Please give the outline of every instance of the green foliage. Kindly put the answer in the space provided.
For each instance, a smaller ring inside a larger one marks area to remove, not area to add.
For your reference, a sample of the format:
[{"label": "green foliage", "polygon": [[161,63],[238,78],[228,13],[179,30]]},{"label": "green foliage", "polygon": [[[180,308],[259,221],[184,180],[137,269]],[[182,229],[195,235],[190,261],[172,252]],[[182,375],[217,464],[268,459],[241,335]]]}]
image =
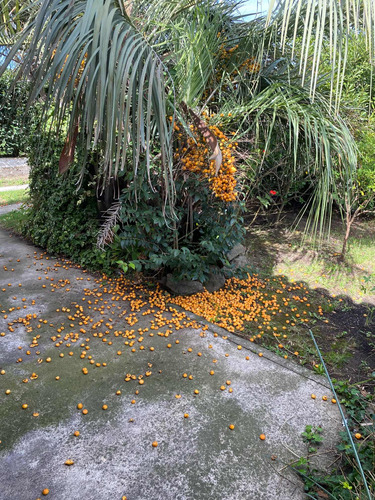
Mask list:
[{"label": "green foliage", "polygon": [[358,37],[352,36],[347,38],[348,43],[347,66],[343,80],[342,101],[341,107],[346,116],[350,117],[350,122],[355,126],[360,118],[366,122],[373,106],[372,88],[375,83],[375,77],[374,73],[373,62],[369,56],[369,47],[362,32]]},{"label": "green foliage", "polygon": [[0,45],[5,46],[9,45],[9,44],[15,36],[22,28],[30,16],[30,12],[27,11],[31,0],[22,0],[22,3],[18,0],[6,0],[0,2],[1,8],[0,40]]},{"label": "green foliage", "polygon": [[319,364],[315,364],[313,368],[316,373],[320,375],[325,375],[325,372],[324,367],[320,362]]},{"label": "green foliage", "polygon": [[[338,193],[335,200],[339,208],[352,214],[357,210],[359,216],[364,210],[371,211],[375,208],[375,126],[373,116],[375,108],[375,103],[372,90],[375,84],[375,78],[374,69],[370,60],[368,48],[364,35],[362,34],[358,37],[348,37],[347,69],[342,82],[342,89],[338,86],[334,86],[334,97],[338,98],[338,93],[341,92],[340,114],[355,138],[357,150],[357,167],[355,175],[348,179],[347,173],[341,169],[340,162],[336,162],[336,176],[338,188]],[[324,54],[325,69],[329,72],[330,64],[330,56],[328,47]],[[322,84],[322,92],[328,92],[330,87],[327,81]]]},{"label": "green foliage", "polygon": [[136,268],[136,267],[135,263],[131,262],[127,263],[121,260],[117,260],[116,263],[123,273],[127,273],[129,269],[135,270]]},{"label": "green foliage", "polygon": [[[330,96],[335,98],[335,107],[338,111],[341,95],[341,88],[348,66],[349,52],[348,47],[351,38],[361,38],[368,48],[367,61],[373,62],[374,41],[373,32],[373,27],[375,23],[375,13],[372,9],[373,0],[361,0],[357,3],[353,0],[349,0],[345,2],[327,0],[306,2],[305,0],[298,0],[291,2],[276,2],[276,12],[274,16],[275,21],[282,25],[281,32],[282,45],[292,51],[296,48],[299,52],[298,64],[304,82],[309,84],[312,96],[321,82],[322,68],[324,61],[330,60],[326,78],[330,84]],[[292,25],[296,25],[293,33]]]},{"label": "green foliage", "polygon": [[[316,95],[315,102],[312,102],[306,89],[298,85],[286,84],[279,75],[270,75],[267,87],[240,106],[232,98],[231,113],[233,122],[241,120],[241,130],[235,132],[246,138],[242,152],[245,165],[241,166],[247,178],[244,182],[250,201],[258,199],[264,208],[282,210],[288,203],[297,202],[303,205],[303,211],[311,212],[308,227],[323,234],[324,224],[329,221],[332,209],[333,195],[337,190],[335,171],[337,164],[337,157],[341,159],[342,170],[347,179],[351,179],[356,167],[356,150],[353,137],[347,126],[340,117],[334,119],[330,114],[332,110],[324,96]],[[249,152],[248,142],[254,143],[257,147]],[[276,195],[270,195],[272,191],[276,191]],[[241,147],[241,137],[238,141]]]},{"label": "green foliage", "polygon": [[363,284],[361,284],[361,289],[365,294],[369,293],[371,294],[375,292],[375,274],[373,274],[369,276],[363,276]]},{"label": "green foliage", "polygon": [[[50,135],[39,138],[36,133],[30,142],[29,162],[31,167],[30,182],[30,192],[31,206],[24,232],[36,244],[55,254],[62,254],[84,266],[104,270],[107,274],[117,268],[125,273],[131,270],[150,272],[170,272],[178,279],[195,279],[204,282],[212,269],[227,267],[230,273],[226,256],[232,247],[241,240],[244,232],[238,206],[218,201],[209,188],[208,183],[192,173],[176,176],[177,203],[175,208],[176,218],[168,218],[164,211],[165,206],[160,192],[161,186],[151,191],[147,181],[147,168],[135,181],[130,173],[119,178],[122,188],[121,209],[118,215],[118,222],[112,229],[114,234],[113,241],[102,251],[96,247],[100,220],[98,207],[100,201],[97,188],[97,156],[88,158],[85,164],[83,178],[79,178],[84,162],[79,147],[75,164],[63,175],[58,175],[58,163],[63,144],[61,138]],[[151,165],[152,184],[157,186],[158,165]],[[39,155],[42,147],[43,155]]]},{"label": "green foliage", "polygon": [[375,82],[375,77],[369,52],[369,47],[366,42],[364,34],[361,33],[357,36],[353,35],[347,37],[347,56],[345,74],[341,75],[336,74],[333,81],[325,77],[332,71],[332,53],[329,44],[323,46],[320,85],[320,91],[324,94],[328,95],[331,91],[333,100],[337,102],[337,104],[340,97],[340,115],[343,117],[354,134],[368,121],[368,117],[372,114],[373,106],[372,89]]},{"label": "green foliage", "polygon": [[358,143],[359,155],[359,167],[357,173],[357,189],[359,193],[359,202],[363,203],[370,198],[373,199],[366,208],[372,210],[375,208],[375,202],[374,198],[375,188],[375,127],[373,123],[373,127],[369,126],[360,130],[360,139]]},{"label": "green foliage", "polygon": [[29,84],[24,81],[18,81],[11,90],[14,74],[8,69],[0,78],[0,156],[8,156],[13,157],[23,155],[27,152],[27,138],[29,129],[34,117],[35,111],[34,107],[27,108],[28,95],[29,91]]},{"label": "green foliage", "polygon": [[[303,478],[305,485],[305,490],[311,498],[321,498],[322,492],[326,493],[324,497],[339,500],[348,500],[367,499],[364,489],[363,482],[355,456],[352,444],[349,439],[347,432],[340,432],[340,441],[337,447],[340,460],[337,469],[332,470],[329,475],[323,475],[312,467],[310,457],[302,457],[294,464],[294,468]],[[335,389],[348,416],[348,424],[353,435],[359,428],[363,438],[355,443],[356,449],[371,492],[375,493],[375,483],[373,474],[375,461],[375,440],[374,415],[368,412],[371,395],[363,396],[357,387],[351,385],[346,381],[337,381],[333,379]],[[316,428],[308,425],[302,435],[305,442],[309,444],[309,453],[316,451],[310,444],[319,444],[321,440],[321,428]],[[371,425],[360,426],[367,416]]]},{"label": "green foliage", "polygon": [[[40,139],[36,133],[30,140],[30,148],[28,160],[31,168],[30,175],[30,196],[31,206],[24,229],[24,234],[36,244],[46,249],[53,254],[62,254],[80,264],[90,268],[98,268],[106,265],[106,256],[96,248],[96,237],[99,225],[98,211],[95,194],[95,190],[90,184],[91,176],[88,164],[82,182],[78,188],[78,167],[76,162],[66,174],[62,175],[58,174],[58,163],[63,144],[58,136],[44,136]],[[40,157],[40,147],[44,140],[48,145],[44,144],[44,155]]]},{"label": "green foliage", "polygon": [[[122,192],[120,199],[122,203],[120,218],[121,223],[114,242],[120,244],[124,254],[124,260],[133,262],[139,270],[154,271],[162,269],[166,273],[171,272],[176,279],[189,279],[205,281],[212,267],[217,268],[227,266],[226,255],[235,244],[240,241],[243,235],[242,220],[238,213],[240,209],[234,204],[227,204],[216,200],[209,189],[208,185],[194,174],[176,181],[176,219],[165,220],[162,198],[158,191],[151,192],[146,182],[130,183]],[[137,203],[134,203],[135,189],[137,193]]]},{"label": "green foliage", "polygon": [[[129,147],[134,151],[132,168],[137,171],[140,154],[144,154],[150,161],[150,147],[158,143],[161,154],[160,162],[164,170],[158,179],[164,183],[164,194],[173,211],[174,186],[172,176],[171,125],[167,117],[167,98],[172,108],[174,99],[173,92],[166,89],[174,87],[162,58],[155,52],[151,40],[147,40],[128,16],[124,3],[116,0],[74,0],[44,0],[42,7],[38,0],[31,2],[31,14],[27,27],[19,34],[4,63],[0,68],[0,75],[6,65],[18,51],[23,50],[22,74],[32,74],[32,98],[38,97],[42,88],[44,93],[43,105],[46,112],[55,107],[50,119],[58,130],[68,118],[69,135],[71,139],[79,121],[81,134],[81,148],[88,154],[99,148],[103,153],[101,168],[99,174],[105,183],[120,169],[124,168],[123,160]],[[85,167],[83,162],[81,176]]]},{"label": "green foliage", "polygon": [[340,402],[344,405],[347,413],[350,418],[355,422],[360,423],[364,419],[370,398],[370,396],[364,397],[356,386],[351,385],[346,381],[337,381],[333,379],[335,385],[335,389],[340,398]]},{"label": "green foliage", "polygon": [[[81,147],[90,155],[94,151],[102,151],[94,169],[87,169],[86,160],[77,162],[72,172],[65,176],[70,192],[77,179],[77,166],[81,166],[82,184],[79,192],[72,195],[72,206],[83,200],[83,206],[95,205],[98,179],[121,181],[123,192],[119,227],[110,250],[104,258],[126,270],[133,261],[137,269],[173,271],[177,278],[190,277],[204,280],[211,266],[226,266],[225,253],[241,238],[237,206],[226,206],[217,202],[200,179],[181,178],[178,155],[173,156],[172,145],[178,145],[174,127],[176,117],[185,134],[189,134],[190,113],[183,110],[188,107],[205,120],[208,114],[223,132],[237,141],[236,154],[237,182],[263,205],[281,210],[290,202],[311,203],[313,228],[319,231],[328,217],[336,187],[334,171],[339,159],[347,179],[351,177],[356,164],[356,153],[352,137],[345,123],[338,117],[333,118],[331,104],[315,90],[317,65],[311,68],[306,56],[305,75],[312,73],[311,87],[304,86],[294,56],[304,59],[303,47],[292,55],[289,43],[283,55],[274,37],[280,28],[275,15],[268,28],[262,21],[237,22],[235,5],[232,1],[192,3],[184,1],[133,2],[130,18],[121,1],[93,0],[91,7],[83,0],[74,2],[46,0],[39,11],[37,2],[27,30],[21,33],[9,56],[13,57],[21,46],[24,50],[24,71],[33,73],[32,96],[38,99],[43,88],[44,109],[54,106],[53,116],[44,122],[46,126],[64,124],[72,137],[77,128]],[[293,15],[297,21],[295,35],[309,50],[316,46],[312,58],[318,61],[322,50],[316,43],[316,25],[306,40],[300,35],[304,29],[293,6]],[[35,228],[38,238],[57,248],[56,235],[47,235]],[[36,189],[32,205],[41,214]],[[353,82],[365,74],[352,74]]]},{"label": "green foliage", "polygon": [[308,494],[308,497],[315,499],[328,498],[334,500],[367,500],[365,496],[360,497],[356,495],[352,485],[348,482],[347,478],[344,474],[322,475],[310,475],[306,469],[306,475],[301,469],[300,473],[305,481],[305,490]]},{"label": "green foliage", "polygon": [[[69,130],[72,137],[77,124],[87,151],[99,147],[103,152],[100,174],[106,181],[125,168],[136,176],[144,155],[148,170],[153,160],[153,149],[158,143],[160,172],[153,185],[164,199],[172,215],[177,202],[174,182],[173,127],[176,117],[187,132],[191,117],[182,111],[184,103],[203,119],[204,113],[232,116],[225,124],[239,141],[243,141],[243,147],[238,156],[237,168],[246,170],[246,157],[263,141],[269,159],[261,159],[252,182],[259,172],[265,182],[256,187],[254,196],[264,204],[282,207],[293,200],[306,201],[305,192],[313,196],[312,211],[316,216],[315,227],[328,217],[333,192],[332,158],[339,154],[347,171],[352,172],[355,159],[353,140],[341,119],[332,117],[332,107],[316,92],[318,68],[323,45],[316,38],[326,26],[314,23],[315,1],[310,22],[304,26],[305,8],[298,9],[299,2],[276,2],[274,14],[267,21],[263,18],[244,20],[238,18],[237,5],[230,0],[197,2],[157,0],[153,2],[133,1],[129,17],[122,2],[111,0],[76,1],[73,8],[70,0],[46,0],[40,10],[37,2],[33,2],[35,9],[28,25],[12,48],[9,59],[22,47],[24,51],[24,71],[32,70],[34,97],[43,87],[46,107],[55,102],[54,121],[58,123],[65,119],[64,110],[69,112]],[[292,36],[301,41],[299,51],[292,54],[292,47],[283,36],[284,54],[277,41],[283,31],[296,21]],[[329,26],[338,36],[330,39],[331,45],[339,42],[349,25],[339,26],[347,7],[336,5],[338,11],[335,19],[338,24]],[[268,194],[270,189],[278,190],[278,198],[270,200]],[[302,78],[295,57],[300,58],[305,71]],[[332,68],[344,65],[341,57],[331,63]],[[307,37],[301,36],[307,25],[311,28]],[[130,148],[133,152],[132,158],[124,162]],[[343,47],[339,44],[333,51],[336,56]],[[312,48],[313,65],[307,54]],[[312,82],[307,82],[306,74],[312,74]],[[283,14],[286,22],[279,25]],[[363,14],[356,8],[357,18]]]},{"label": "green foliage", "polygon": [[305,442],[309,444],[308,452],[311,453],[315,453],[317,450],[316,446],[321,444],[323,440],[322,436],[321,435],[323,431],[322,427],[318,426],[307,425],[304,432],[302,433],[302,437]]}]

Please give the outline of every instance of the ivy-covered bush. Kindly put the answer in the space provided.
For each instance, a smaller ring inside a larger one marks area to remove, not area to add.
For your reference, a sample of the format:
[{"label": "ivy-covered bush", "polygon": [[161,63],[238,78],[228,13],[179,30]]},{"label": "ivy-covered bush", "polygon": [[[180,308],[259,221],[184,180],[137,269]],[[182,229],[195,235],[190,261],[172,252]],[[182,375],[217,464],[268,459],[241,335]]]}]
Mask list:
[{"label": "ivy-covered bush", "polygon": [[[175,166],[175,199],[174,214],[166,213],[163,201],[160,167],[156,162],[147,174],[146,162],[142,163],[135,178],[132,170],[121,172],[116,182],[116,193],[121,193],[118,201],[100,194],[100,152],[93,153],[90,158],[84,157],[78,144],[75,162],[65,174],[59,175],[58,168],[60,155],[64,145],[64,133],[47,135],[36,129],[29,139],[30,191],[31,205],[24,233],[36,244],[55,254],[61,254],[86,267],[100,269],[108,273],[119,268],[125,271],[130,268],[152,275],[172,274],[177,279],[194,279],[204,283],[210,274],[224,268],[230,273],[231,269],[227,260],[227,254],[242,238],[244,233],[239,202],[222,200],[228,186],[224,181],[230,179],[229,174],[234,168],[231,162],[224,161],[222,170],[228,174],[213,178],[205,174],[205,169],[184,169],[180,164]],[[113,208],[112,201],[120,202],[120,208],[109,226],[113,232],[99,231],[109,220],[103,213],[107,208]],[[203,166],[209,163],[209,152],[202,149],[200,158]],[[97,246],[98,236],[102,235],[101,248]],[[212,182],[217,182],[217,193],[212,188]]]},{"label": "ivy-covered bush", "polygon": [[[30,167],[30,206],[27,222],[24,228],[24,234],[36,244],[46,249],[53,254],[61,254],[84,266],[91,268],[102,268],[108,265],[105,254],[96,248],[96,239],[99,226],[99,214],[96,200],[94,183],[90,184],[91,176],[88,165],[81,184],[79,184],[79,160],[77,160],[65,174],[60,175],[58,171],[59,157],[64,144],[60,138],[45,137],[35,134],[30,138],[28,160]],[[42,150],[42,141],[48,142],[48,148],[45,144]]]},{"label": "ivy-covered bush", "polygon": [[0,79],[0,156],[7,156],[14,157],[23,155],[27,152],[28,136],[30,125],[33,120],[35,112],[35,105],[27,108],[28,92],[28,83],[24,81],[18,81],[11,91],[12,79],[15,77],[9,69]]}]

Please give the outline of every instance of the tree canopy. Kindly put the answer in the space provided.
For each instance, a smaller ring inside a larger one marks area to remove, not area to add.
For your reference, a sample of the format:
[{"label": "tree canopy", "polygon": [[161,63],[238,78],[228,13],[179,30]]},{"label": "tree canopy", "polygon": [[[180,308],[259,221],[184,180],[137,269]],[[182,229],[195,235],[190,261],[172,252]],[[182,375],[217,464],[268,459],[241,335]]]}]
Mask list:
[{"label": "tree canopy", "polygon": [[[132,172],[134,179],[144,171],[152,191],[158,184],[165,207],[170,207],[172,216],[176,199],[175,187],[176,169],[182,165],[176,159],[181,141],[202,136],[209,147],[209,164],[215,163],[215,177],[221,174],[222,157],[220,133],[229,134],[236,143],[237,185],[256,191],[257,183],[247,183],[253,172],[253,178],[271,178],[286,189],[289,179],[308,178],[316,228],[322,224],[336,188],[334,170],[338,168],[349,178],[355,170],[357,162],[355,144],[347,125],[338,115],[338,106],[343,93],[350,37],[364,37],[369,62],[373,57],[375,33],[375,7],[371,0],[341,2],[337,0],[297,0],[271,1],[268,16],[243,19],[239,14],[236,1],[202,0],[157,1],[87,0],[31,0],[20,8],[18,2],[2,3],[2,35],[13,42],[1,72],[16,55],[21,60],[16,77],[30,78],[32,85],[31,100],[43,97],[46,126],[66,130],[67,137],[60,160],[61,171],[65,170],[73,159],[77,140],[86,153],[101,150],[99,174],[102,188],[122,171]],[[273,165],[274,175],[267,170],[271,153],[289,158],[280,162],[282,172]],[[52,105],[55,113],[47,114]],[[330,70],[322,75],[321,68]]]}]

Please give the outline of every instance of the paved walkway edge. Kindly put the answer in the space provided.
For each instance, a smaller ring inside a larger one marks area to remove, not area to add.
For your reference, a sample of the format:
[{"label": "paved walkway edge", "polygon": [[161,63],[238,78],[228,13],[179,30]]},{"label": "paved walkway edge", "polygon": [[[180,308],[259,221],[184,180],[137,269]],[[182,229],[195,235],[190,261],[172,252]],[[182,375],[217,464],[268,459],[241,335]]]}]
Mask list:
[{"label": "paved walkway edge", "polygon": [[19,190],[27,189],[30,186],[27,184],[22,184],[24,185],[20,185],[8,186],[0,187],[0,192],[12,191]]},{"label": "paved walkway edge", "polygon": [[[316,374],[310,370],[288,359],[284,359],[278,356],[271,351],[264,347],[261,347],[253,343],[237,334],[229,332],[229,331],[210,322],[204,318],[175,304],[171,303],[171,305],[178,310],[183,311],[192,319],[194,319],[201,324],[209,326],[211,331],[215,331],[222,336],[227,336],[229,341],[236,345],[240,345],[245,349],[256,354],[262,353],[264,358],[278,365],[303,377],[321,385],[326,388],[331,388],[325,376]],[[306,328],[306,334],[308,337],[308,332]]]}]

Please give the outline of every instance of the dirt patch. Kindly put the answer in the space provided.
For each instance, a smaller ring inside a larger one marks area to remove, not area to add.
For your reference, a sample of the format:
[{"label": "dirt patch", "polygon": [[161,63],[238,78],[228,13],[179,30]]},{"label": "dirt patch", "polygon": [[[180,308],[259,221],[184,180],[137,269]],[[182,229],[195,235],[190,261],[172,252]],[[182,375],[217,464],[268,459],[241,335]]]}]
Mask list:
[{"label": "dirt patch", "polygon": [[[327,363],[331,370],[331,375],[337,378],[345,378],[352,382],[360,382],[365,380],[369,380],[369,385],[375,386],[375,379],[371,376],[375,369],[375,309],[372,305],[352,304],[345,303],[344,309],[339,308],[326,315],[329,322],[320,327],[319,342],[323,352],[326,352]],[[374,382],[370,383],[372,377]]]}]

